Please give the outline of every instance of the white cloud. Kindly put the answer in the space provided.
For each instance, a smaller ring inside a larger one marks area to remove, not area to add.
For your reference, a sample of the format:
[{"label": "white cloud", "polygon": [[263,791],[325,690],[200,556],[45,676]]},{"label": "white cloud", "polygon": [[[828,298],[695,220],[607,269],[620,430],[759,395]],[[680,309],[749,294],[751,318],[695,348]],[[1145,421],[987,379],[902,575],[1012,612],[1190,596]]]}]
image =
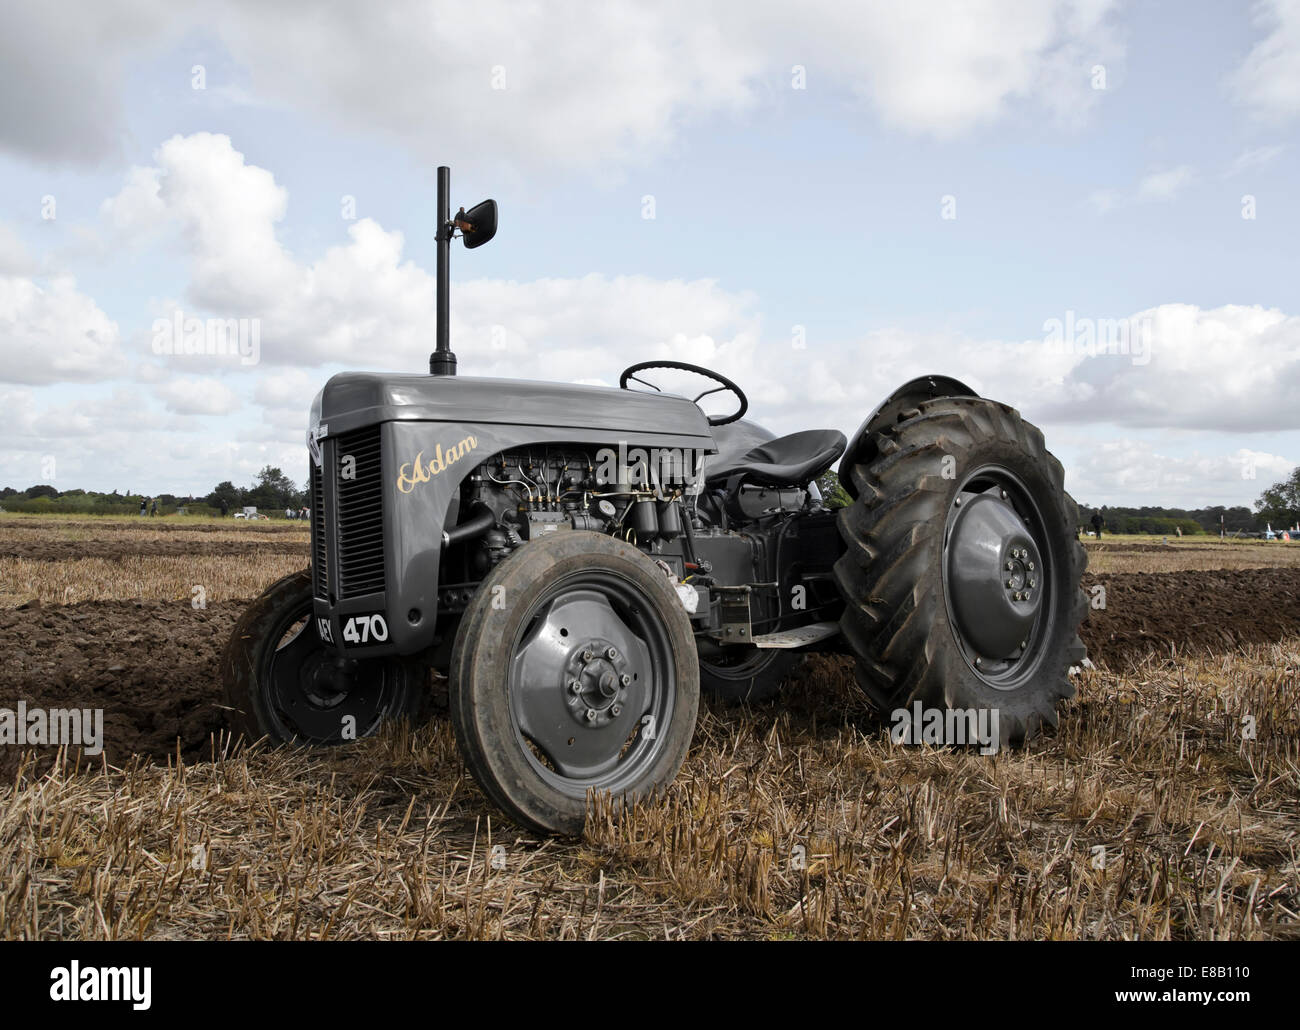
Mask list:
[{"label": "white cloud", "polygon": [[[332,246],[314,263],[298,263],[281,245],[276,231],[289,199],[268,171],[246,163],[227,137],[201,133],[169,140],[157,152],[158,167],[132,170],[122,191],[103,205],[107,215],[143,211],[150,227],[170,226],[179,233],[190,266],[189,301],[220,318],[252,316],[260,320],[261,359],[268,365],[316,366],[333,362],[377,368],[419,370],[432,349],[435,314],[435,278],[404,256],[404,236],[365,218],[348,225],[348,241]],[[662,282],[639,276],[608,277],[593,275],[575,279],[542,279],[527,283],[479,281],[458,284],[452,324],[454,341],[465,341],[465,367],[497,374],[577,378],[609,365],[609,353],[645,356],[650,348],[717,351],[723,357],[746,346],[741,337],[753,335],[752,297],[727,292],[712,280]],[[159,203],[137,203],[140,196],[156,196]]]},{"label": "white cloud", "polygon": [[112,4],[88,1],[80,4],[6,4],[3,30],[0,34],[0,150],[48,161],[92,164],[117,153],[124,128],[122,93],[124,76],[131,55],[155,44],[173,22],[169,4],[156,0],[121,0]]},{"label": "white cloud", "polygon": [[18,235],[6,223],[0,222],[0,275],[26,275],[34,272],[34,264],[32,259]]},{"label": "white cloud", "polygon": [[1070,468],[1070,489],[1075,499],[1083,503],[1124,503],[1133,505],[1178,506],[1180,497],[1190,507],[1249,504],[1271,483],[1285,479],[1296,466],[1296,461],[1267,452],[1241,448],[1228,453],[1177,455],[1166,453],[1150,441],[1124,438],[1100,441],[1080,452]]},{"label": "white cloud", "polygon": [[1034,421],[1056,424],[1106,424],[1127,428],[1205,430],[1220,432],[1273,433],[1300,429],[1300,317],[1259,306],[1227,305],[1209,310],[1186,304],[1167,304],[1119,318],[1067,311],[1053,317],[1061,326],[1045,327],[1043,338],[1022,341],[982,340],[950,335],[930,337],[890,330],[874,333],[864,339],[853,367],[875,367],[884,361],[898,383],[912,375],[939,372],[960,378],[982,394],[1012,403]]},{"label": "white cloud", "polygon": [[211,377],[196,377],[176,376],[156,385],[153,392],[162,400],[169,411],[182,415],[221,415],[230,413],[241,406],[241,402],[232,389],[224,383]]},{"label": "white cloud", "polygon": [[28,277],[0,275],[0,382],[39,384],[66,381],[91,382],[115,377],[121,370],[122,356],[117,325],[90,298],[77,291],[73,278],[59,276],[43,286]]},{"label": "white cloud", "polygon": [[1224,178],[1229,178],[1251,169],[1262,167],[1270,163],[1286,149],[1284,145],[1268,145],[1245,150],[1234,159],[1224,174]]},{"label": "white cloud", "polygon": [[1028,100],[1067,121],[1076,122],[1097,98],[1088,81],[1093,65],[1116,61],[1122,52],[1109,21],[1111,2],[1047,2],[1005,3],[1000,1],[901,3],[881,1],[854,5],[832,2],[794,8],[782,5],[766,27],[763,44],[774,55],[793,41],[810,53],[811,68],[827,67],[833,78],[866,100],[888,124],[909,131],[953,137],[999,117],[1016,101]]},{"label": "white cloud", "polygon": [[507,139],[509,160],[521,168],[618,166],[664,151],[688,122],[718,117],[746,117],[770,108],[790,89],[793,66],[805,66],[809,91],[856,96],[886,123],[909,133],[953,136],[998,118],[1019,103],[1074,122],[1097,100],[1088,83],[1092,65],[1120,61],[1110,0],[873,0],[855,5],[823,0],[800,4],[728,0],[706,6],[681,0],[652,4],[615,0],[595,5],[522,5],[503,0],[407,0],[362,8],[346,4],[314,5],[308,17],[287,16],[282,6],[255,0],[219,0],[198,13],[147,0],[109,7],[87,0],[72,10],[28,5],[10,17],[1,49],[0,104],[0,135],[15,151],[58,160],[92,162],[116,152],[124,128],[120,99],[129,62],[183,35],[220,40],[250,84],[212,83],[212,97],[227,105],[245,93],[255,103],[280,105],[355,130],[395,138],[422,159],[442,159],[449,139]]},{"label": "white cloud", "polygon": [[[810,396],[839,398],[835,412],[848,430],[889,389],[911,376],[939,371],[967,378],[986,393],[1020,404],[1034,403],[1058,422],[1109,422],[1122,426],[1206,428],[1248,432],[1300,427],[1300,318],[1262,307],[1226,306],[1211,310],[1173,303],[1120,317],[1062,313],[1068,324],[1055,350],[1044,339],[987,341],[880,330],[854,344],[813,342],[801,352],[787,340],[766,342],[756,297],[713,282],[590,275],[525,281],[478,280],[457,284],[451,329],[463,372],[510,377],[611,382],[621,366],[652,357],[669,357],[711,366],[743,383],[756,402],[781,418]],[[275,232],[289,199],[267,171],[247,164],[225,136],[198,135],[170,139],[159,151],[160,217],[179,227],[190,253],[190,295],[222,316],[248,314],[261,318],[262,361],[272,367],[335,364],[384,369],[421,370],[433,342],[434,279],[404,256],[404,237],[365,218],[348,226],[348,241],[331,247],[315,262],[299,263],[284,250]],[[304,408],[314,390],[307,377],[286,375],[259,388],[258,403],[287,406],[292,393]],[[1147,196],[1169,195],[1189,173],[1180,171],[1145,189]],[[143,178],[133,172],[125,193]]]},{"label": "white cloud", "polygon": [[[1059,422],[1107,422],[1130,427],[1204,429],[1232,432],[1268,432],[1300,428],[1300,411],[1295,402],[1300,393],[1300,317],[1259,306],[1228,305],[1208,310],[1185,304],[1165,304],[1124,318],[1133,341],[1149,338],[1149,345],[1133,343],[1129,353],[1055,355],[1039,341],[1033,366],[1041,380],[1029,383],[1032,397]],[[1069,367],[1058,375],[1051,375],[1051,363],[1069,362]]]},{"label": "white cloud", "polygon": [[1195,170],[1187,165],[1157,170],[1144,175],[1132,189],[1108,188],[1093,190],[1087,198],[1097,212],[1103,214],[1128,205],[1152,202],[1166,202],[1174,200],[1183,189],[1196,179]]},{"label": "white cloud", "polygon": [[1234,97],[1264,119],[1275,122],[1284,122],[1300,114],[1300,0],[1264,0],[1254,6],[1255,22],[1269,33],[1255,45],[1239,67],[1229,76],[1229,88]]},{"label": "white cloud", "polygon": [[1172,200],[1193,178],[1192,168],[1184,165],[1173,168],[1151,173],[1143,177],[1138,186],[1137,199],[1163,201]]}]

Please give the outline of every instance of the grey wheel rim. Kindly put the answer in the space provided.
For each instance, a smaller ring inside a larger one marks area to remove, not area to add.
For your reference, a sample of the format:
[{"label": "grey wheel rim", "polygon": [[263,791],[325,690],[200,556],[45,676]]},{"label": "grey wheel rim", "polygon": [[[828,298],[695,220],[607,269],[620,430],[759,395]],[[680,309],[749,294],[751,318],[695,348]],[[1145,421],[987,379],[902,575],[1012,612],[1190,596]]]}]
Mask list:
[{"label": "grey wheel rim", "polygon": [[967,475],[950,502],[945,523],[943,554],[943,585],[950,626],[965,662],[978,678],[999,690],[1014,690],[1026,682],[1036,673],[1053,626],[1055,569],[1050,537],[1040,508],[1025,482],[1010,469],[988,464]]},{"label": "grey wheel rim", "polygon": [[569,797],[585,797],[588,790],[623,793],[639,783],[659,758],[673,714],[676,688],[675,666],[667,629],[650,598],[634,582],[607,571],[569,575],[548,588],[531,607],[514,644],[508,676],[510,712],[515,734],[531,767],[546,782]]}]

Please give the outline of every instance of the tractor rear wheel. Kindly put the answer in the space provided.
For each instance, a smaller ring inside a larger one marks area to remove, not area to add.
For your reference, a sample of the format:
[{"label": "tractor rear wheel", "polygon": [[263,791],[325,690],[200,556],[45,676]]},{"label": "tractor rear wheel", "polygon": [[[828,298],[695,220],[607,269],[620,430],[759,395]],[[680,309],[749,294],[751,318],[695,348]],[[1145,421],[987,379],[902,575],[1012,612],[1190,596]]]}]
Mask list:
[{"label": "tractor rear wheel", "polygon": [[310,570],[302,570],[274,583],[244,611],[227,644],[221,662],[225,700],[231,711],[232,729],[250,741],[266,737],[276,743],[294,742],[313,745],[339,744],[374,734],[384,720],[405,717],[417,722],[424,715],[429,697],[428,671],[414,661],[392,657],[358,659],[342,658],[320,641],[312,622],[313,603]]},{"label": "tractor rear wheel", "polygon": [[1067,671],[1087,653],[1076,631],[1088,608],[1080,583],[1087,555],[1075,536],[1077,508],[1064,490],[1062,465],[1045,449],[1042,433],[1007,405],[972,397],[945,397],[922,402],[874,434],[867,449],[868,460],[849,469],[857,500],[839,513],[839,528],[847,549],[834,569],[846,605],[840,626],[857,659],[858,682],[885,715],[922,710],[997,712],[998,743],[1014,743],[1033,736],[1044,724],[1057,725],[1056,702],[1075,693]]},{"label": "tractor rear wheel", "polygon": [[499,563],[476,590],[458,628],[449,675],[450,715],[464,760],[485,794],[515,820],[543,832],[580,834],[585,824],[590,794],[597,793],[630,803],[660,792],[675,778],[690,745],[699,705],[699,672],[690,621],[667,577],[647,556],[625,541],[586,531],[568,531],[528,542]]}]

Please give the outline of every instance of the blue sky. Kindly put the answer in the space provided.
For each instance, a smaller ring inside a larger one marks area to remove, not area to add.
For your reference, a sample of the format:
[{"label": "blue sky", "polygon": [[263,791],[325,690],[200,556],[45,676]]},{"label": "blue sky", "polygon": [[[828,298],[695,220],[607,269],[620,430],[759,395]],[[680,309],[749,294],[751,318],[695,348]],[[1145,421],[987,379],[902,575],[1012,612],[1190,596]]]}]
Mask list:
[{"label": "blue sky", "polygon": [[[453,343],[464,373],[613,382],[624,365],[662,355],[716,367],[750,391],[753,416],[780,431],[825,425],[851,431],[879,398],[912,374],[944,371],[1018,407],[1045,430],[1079,501],[1118,504],[1246,504],[1300,461],[1300,199],[1300,3],[1196,4],[1012,0],[835,6],[630,4],[519,6],[492,2],[384,5],[218,2],[186,14],[155,0],[10,10],[0,46],[0,246],[0,403],[9,414],[0,483],[186,493],[275,464],[299,477],[306,410],[316,387],[342,367],[422,370],[432,343],[434,166],[453,166],[453,204],[497,198],[502,228],[489,248],[453,254]],[[152,323],[178,308],[194,318],[257,318],[263,339],[259,364],[152,353]],[[1048,319],[1121,323],[1150,334],[1150,355],[1058,353],[1045,342]]]}]

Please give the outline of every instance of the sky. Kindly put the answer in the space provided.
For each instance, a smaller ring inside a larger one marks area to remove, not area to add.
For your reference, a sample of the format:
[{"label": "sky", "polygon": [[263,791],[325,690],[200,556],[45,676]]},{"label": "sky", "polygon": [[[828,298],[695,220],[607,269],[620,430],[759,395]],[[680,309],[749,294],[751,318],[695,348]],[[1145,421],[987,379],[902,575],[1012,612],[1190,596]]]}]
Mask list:
[{"label": "sky", "polygon": [[[328,376],[346,369],[423,372],[433,345],[435,167],[452,167],[452,208],[495,197],[501,226],[488,247],[452,251],[451,341],[463,374],[615,384],[623,366],[667,357],[715,368],[747,391],[751,418],[780,433],[818,427],[852,432],[888,392],[916,374],[950,374],[1042,427],[1075,499],[1087,505],[1248,505],[1300,462],[1300,0],[1240,3],[983,0],[631,3],[388,2],[111,0],[30,4],[0,0],[0,485],[204,495],[221,479],[247,486],[268,463],[303,479],[308,405]],[[225,354],[167,353],[225,325],[246,335]]]}]

